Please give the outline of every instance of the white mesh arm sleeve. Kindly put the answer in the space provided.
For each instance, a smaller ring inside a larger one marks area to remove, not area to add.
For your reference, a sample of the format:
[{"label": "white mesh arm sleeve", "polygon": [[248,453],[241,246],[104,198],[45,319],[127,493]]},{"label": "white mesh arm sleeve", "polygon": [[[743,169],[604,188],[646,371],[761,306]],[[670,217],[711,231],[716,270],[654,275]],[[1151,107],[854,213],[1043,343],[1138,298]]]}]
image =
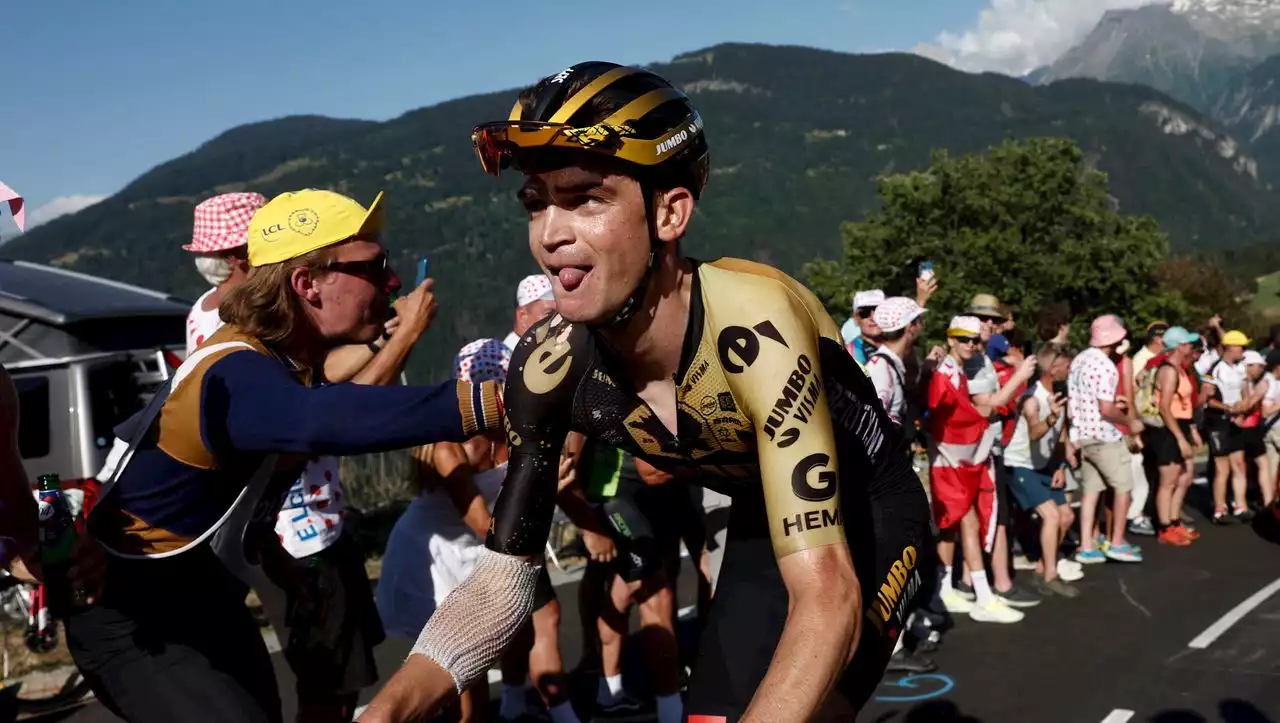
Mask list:
[{"label": "white mesh arm sleeve", "polygon": [[434,661],[452,676],[459,693],[486,673],[532,613],[536,583],[541,567],[486,548],[481,553],[471,574],[445,598],[428,621],[410,653],[422,655]]}]

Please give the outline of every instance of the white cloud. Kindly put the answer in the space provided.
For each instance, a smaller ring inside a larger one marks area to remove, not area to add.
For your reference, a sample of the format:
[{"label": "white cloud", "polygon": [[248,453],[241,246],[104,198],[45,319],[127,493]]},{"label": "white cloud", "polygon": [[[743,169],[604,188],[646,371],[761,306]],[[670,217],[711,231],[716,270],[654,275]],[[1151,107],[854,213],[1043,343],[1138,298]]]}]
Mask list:
[{"label": "white cloud", "polygon": [[1139,7],[1169,0],[987,0],[987,5],[980,13],[974,26],[959,32],[942,32],[933,43],[921,43],[913,50],[918,54],[970,71],[994,71],[1018,76],[1052,62],[1088,35],[1106,11]]},{"label": "white cloud", "polygon": [[106,195],[78,194],[58,197],[44,204],[29,211],[26,218],[26,228],[30,229],[64,215],[71,214],[104,200]]}]

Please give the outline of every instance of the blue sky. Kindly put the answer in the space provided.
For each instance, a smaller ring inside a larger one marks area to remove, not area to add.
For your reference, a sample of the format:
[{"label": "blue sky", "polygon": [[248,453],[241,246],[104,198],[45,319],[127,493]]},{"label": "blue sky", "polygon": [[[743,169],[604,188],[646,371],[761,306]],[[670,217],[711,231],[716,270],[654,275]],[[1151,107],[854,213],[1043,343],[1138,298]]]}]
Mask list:
[{"label": "blue sky", "polygon": [[[382,120],[453,97],[519,86],[584,58],[644,62],[667,60],[678,53],[726,41],[799,44],[852,52],[906,50],[976,26],[983,8],[1027,0],[817,0],[766,1],[701,0],[616,3],[569,0],[454,2],[446,0],[392,0],[362,4],[332,0],[220,0],[216,2],[177,0],[42,0],[7,4],[0,29],[0,57],[6,66],[0,78],[0,178],[27,197],[29,213],[45,204],[76,204],[64,197],[110,194],[143,172],[236,125],[291,114],[307,113]],[[962,38],[942,39],[951,49],[963,47]],[[1111,0],[1048,0],[1076,4]]]}]

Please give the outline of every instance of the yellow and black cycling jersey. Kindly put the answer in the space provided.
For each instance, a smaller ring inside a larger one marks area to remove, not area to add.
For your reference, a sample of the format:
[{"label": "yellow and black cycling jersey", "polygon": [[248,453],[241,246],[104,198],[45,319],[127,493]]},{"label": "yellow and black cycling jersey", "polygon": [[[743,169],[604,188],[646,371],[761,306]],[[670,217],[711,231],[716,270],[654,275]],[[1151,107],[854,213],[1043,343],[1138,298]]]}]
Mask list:
[{"label": "yellow and black cycling jersey", "polygon": [[616,355],[593,330],[554,316],[526,332],[513,355],[504,396],[511,453],[508,475],[496,507],[489,547],[510,554],[534,555],[543,548],[554,507],[559,456],[567,433],[574,430],[732,497],[736,508],[760,508],[777,556],[846,540],[850,495],[864,499],[918,495],[920,504],[927,504],[900,435],[880,405],[874,387],[845,350],[837,328],[817,298],[802,285],[776,269],[741,259],[694,263],[690,314],[677,381],[678,425],[673,433],[632,389]]}]

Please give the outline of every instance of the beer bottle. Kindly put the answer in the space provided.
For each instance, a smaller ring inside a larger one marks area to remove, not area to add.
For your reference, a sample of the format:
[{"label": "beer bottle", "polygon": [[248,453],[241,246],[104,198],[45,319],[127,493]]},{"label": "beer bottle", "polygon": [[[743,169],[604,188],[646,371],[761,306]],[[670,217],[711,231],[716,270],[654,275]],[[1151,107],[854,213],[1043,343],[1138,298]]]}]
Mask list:
[{"label": "beer bottle", "polygon": [[74,596],[69,574],[72,554],[78,535],[76,526],[66,497],[63,493],[59,476],[55,474],[43,474],[38,479],[39,541],[48,607],[55,617],[65,616],[69,611]]}]

